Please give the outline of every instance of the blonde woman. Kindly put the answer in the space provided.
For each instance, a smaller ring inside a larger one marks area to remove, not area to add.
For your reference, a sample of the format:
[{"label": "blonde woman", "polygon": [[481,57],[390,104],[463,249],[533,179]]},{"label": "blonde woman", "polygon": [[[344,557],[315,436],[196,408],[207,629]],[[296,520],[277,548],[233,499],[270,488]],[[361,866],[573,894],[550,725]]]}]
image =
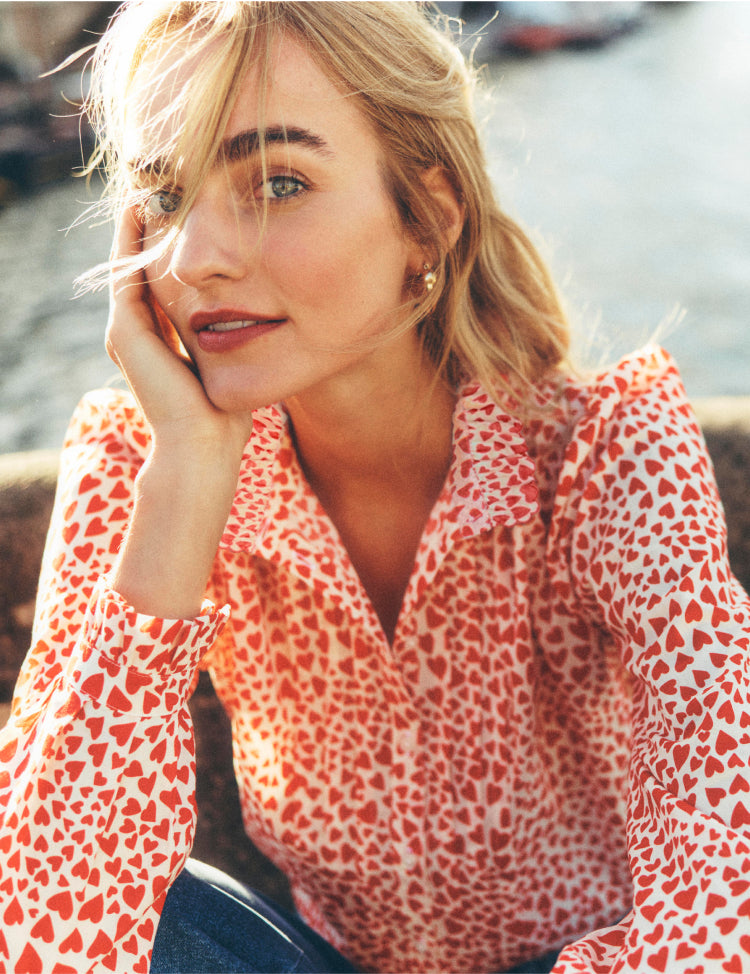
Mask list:
[{"label": "blonde woman", "polygon": [[[406,3],[126,2],[98,47],[91,106],[118,225],[112,264],[108,347],[130,389],[87,396],[71,423],[43,569],[34,639],[2,741],[1,952],[8,970],[377,971],[738,971],[749,966],[748,602],[728,567],[721,511],[709,461],[673,363],[657,348],[638,353],[596,376],[577,378],[567,364],[567,328],[549,277],[526,237],[494,202],[472,116],[470,74],[455,49],[418,6]],[[297,911],[294,917],[188,859],[194,824],[193,744],[186,702],[199,668],[207,668],[232,720],[237,776],[247,832],[289,876]]]}]

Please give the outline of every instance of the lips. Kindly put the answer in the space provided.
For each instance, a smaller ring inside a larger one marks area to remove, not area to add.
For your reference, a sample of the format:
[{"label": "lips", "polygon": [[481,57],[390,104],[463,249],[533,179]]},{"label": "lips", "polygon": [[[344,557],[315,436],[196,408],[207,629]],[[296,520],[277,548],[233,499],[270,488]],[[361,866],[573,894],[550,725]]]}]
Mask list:
[{"label": "lips", "polygon": [[190,327],[198,334],[198,346],[205,352],[230,352],[263,335],[277,328],[286,322],[287,318],[276,318],[266,315],[261,315],[244,310],[222,308],[214,310],[197,312],[190,317]]},{"label": "lips", "polygon": [[213,310],[195,312],[190,319],[190,326],[195,333],[207,330],[213,332],[227,332],[259,325],[279,323],[286,319],[257,314],[249,311],[224,308]]},{"label": "lips", "polygon": [[253,326],[259,323],[257,320],[242,320],[240,321],[218,322],[208,325],[205,330],[212,332],[220,332],[224,333]]}]

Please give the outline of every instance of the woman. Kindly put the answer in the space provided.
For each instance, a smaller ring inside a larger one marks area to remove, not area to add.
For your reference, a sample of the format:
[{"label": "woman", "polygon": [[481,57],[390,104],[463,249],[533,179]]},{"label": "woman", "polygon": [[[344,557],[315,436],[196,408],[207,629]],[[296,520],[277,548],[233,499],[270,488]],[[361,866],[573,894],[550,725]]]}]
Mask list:
[{"label": "woman", "polygon": [[[471,114],[468,72],[453,48],[411,3],[149,3],[127,4],[99,46],[93,110],[119,215],[107,342],[131,390],[92,394],[71,423],[42,575],[35,639],[19,683],[14,719],[4,736],[3,950],[10,970],[140,970],[153,969],[455,971],[541,970],[552,950],[557,972],[742,970],[749,962],[748,601],[729,571],[720,506],[705,449],[672,362],[659,350],[646,350],[591,379],[576,378],[566,363],[567,330],[550,281],[531,245],[493,200]],[[207,667],[232,720],[237,774],[247,831],[290,878],[301,921],[186,862],[193,829],[193,747],[186,702],[199,667]]]}]

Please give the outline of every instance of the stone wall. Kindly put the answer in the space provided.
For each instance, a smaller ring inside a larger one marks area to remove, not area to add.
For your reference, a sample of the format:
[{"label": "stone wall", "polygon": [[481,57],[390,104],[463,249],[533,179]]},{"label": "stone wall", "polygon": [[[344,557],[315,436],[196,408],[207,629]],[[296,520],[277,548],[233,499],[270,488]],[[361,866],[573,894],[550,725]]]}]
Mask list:
[{"label": "stone wall", "polygon": [[[0,725],[4,720],[17,674],[29,642],[37,578],[46,530],[52,508],[58,456],[54,451],[0,456]],[[196,730],[198,774],[197,795],[199,816],[194,855],[230,872],[283,903],[288,903],[288,888],[282,875],[252,846],[242,830],[238,797],[233,775],[229,724],[205,673],[190,704]],[[730,558],[735,574],[744,586],[750,589],[750,508],[747,484],[750,473],[750,397],[701,400],[695,404],[711,455],[728,520]]]}]

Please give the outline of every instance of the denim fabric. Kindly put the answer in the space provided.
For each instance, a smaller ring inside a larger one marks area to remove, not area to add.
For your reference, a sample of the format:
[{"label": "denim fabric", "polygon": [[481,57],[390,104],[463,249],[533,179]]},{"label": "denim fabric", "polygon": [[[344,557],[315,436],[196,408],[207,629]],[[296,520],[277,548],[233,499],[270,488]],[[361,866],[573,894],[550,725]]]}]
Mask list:
[{"label": "denim fabric", "polygon": [[298,918],[286,914],[263,897],[218,870],[191,859],[169,891],[158,928],[150,968],[152,974],[298,974],[354,974],[354,969],[332,948]]},{"label": "denim fabric", "polygon": [[[295,915],[287,914],[264,897],[216,869],[190,859],[168,893],[157,932],[150,970],[152,974],[357,974],[346,960]],[[519,965],[506,974],[547,974],[554,965],[557,952],[552,952],[537,960]]]},{"label": "denim fabric", "polygon": [[548,974],[553,968],[558,956],[559,951],[555,950],[547,953],[541,957],[534,960],[522,963],[508,971],[507,974]]}]

